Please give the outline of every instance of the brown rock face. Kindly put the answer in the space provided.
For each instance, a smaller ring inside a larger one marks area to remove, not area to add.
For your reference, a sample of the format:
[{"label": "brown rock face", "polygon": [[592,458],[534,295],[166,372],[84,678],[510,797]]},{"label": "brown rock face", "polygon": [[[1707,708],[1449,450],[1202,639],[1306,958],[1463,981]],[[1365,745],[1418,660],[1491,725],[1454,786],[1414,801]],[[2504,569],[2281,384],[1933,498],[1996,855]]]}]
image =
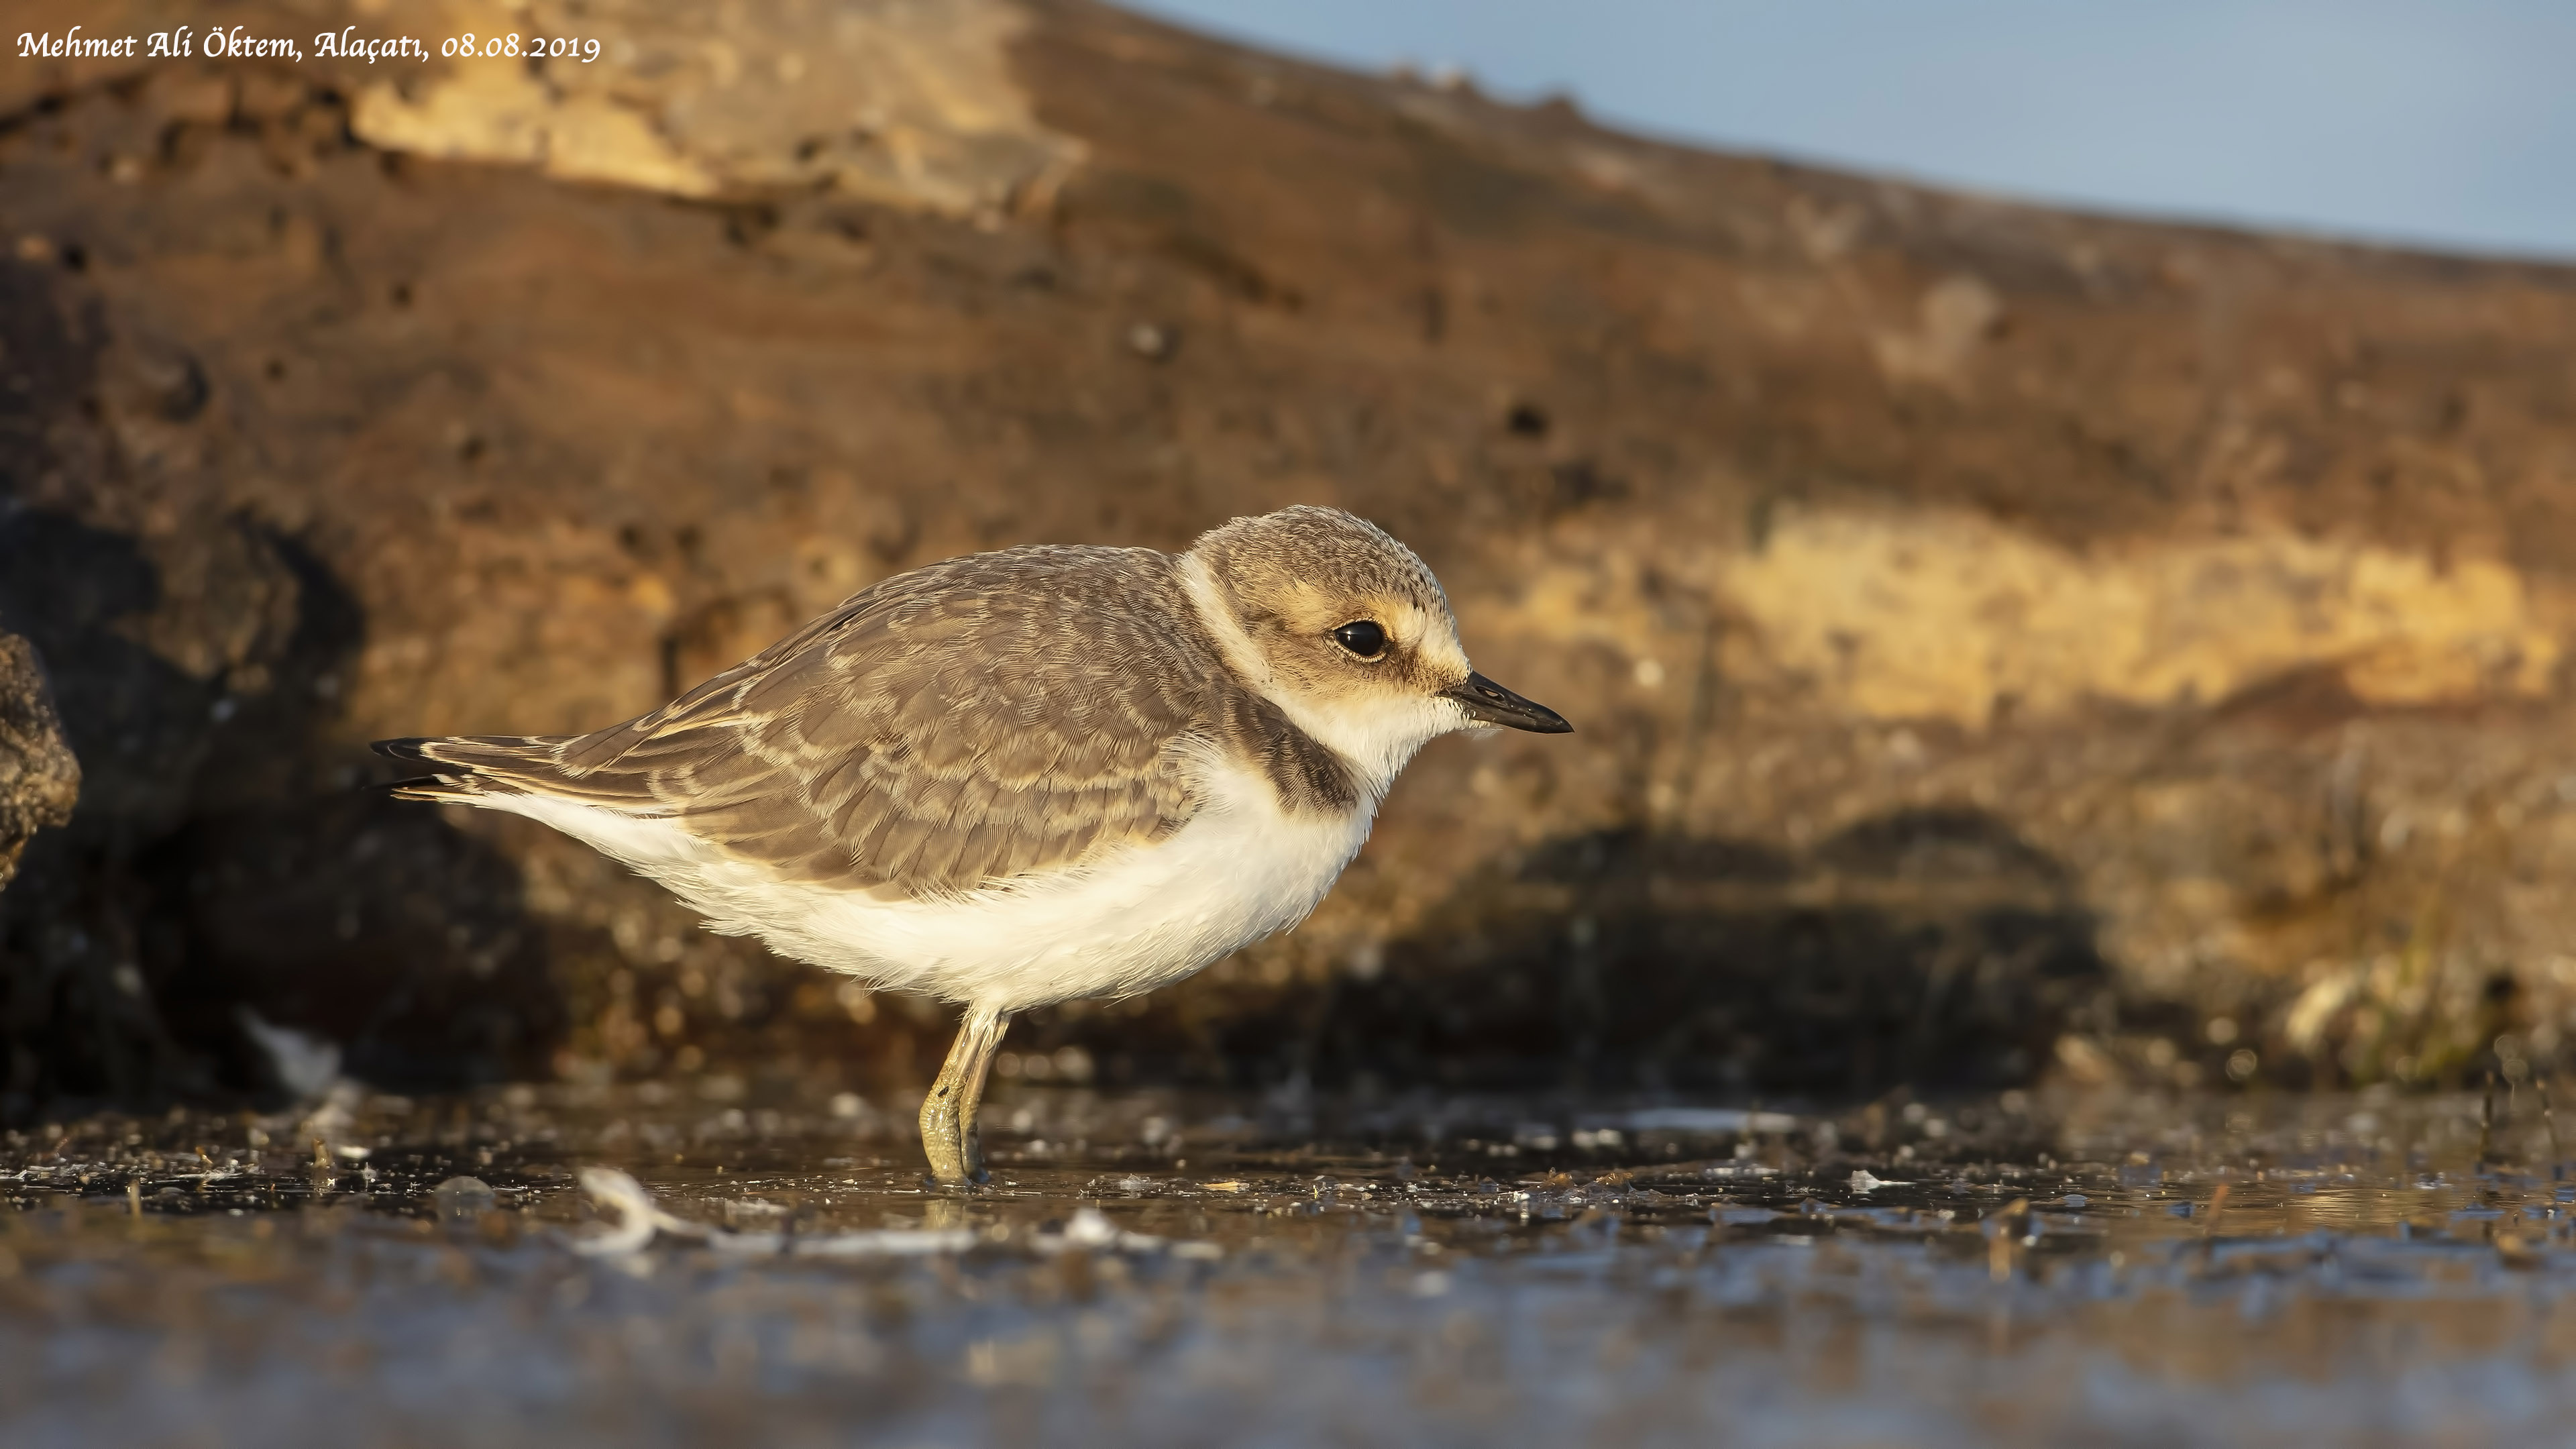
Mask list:
[{"label": "brown rock face", "polygon": [[0,633],[0,888],[13,879],[26,844],[40,828],[62,826],[70,821],[80,788],[80,768],[64,739],[46,676],[32,646],[24,638]]},{"label": "brown rock face", "polygon": [[[392,1081],[710,1065],[918,1080],[943,1042],[944,1012],[872,996],[727,939],[581,849],[517,824],[390,805],[361,788],[370,736],[587,729],[643,710],[891,571],[1030,539],[1179,546],[1225,517],[1305,500],[1355,508],[1410,542],[1442,575],[1480,669],[1575,719],[1574,737],[1440,742],[1411,769],[1344,885],[1304,928],[1147,1000],[1064,1009],[1014,1030],[1024,1068],[1173,1076],[1857,1092],[2107,1072],[2417,1080],[2556,1054],[2576,976],[2576,802],[2566,635],[2576,615],[2576,274],[2065,215],[1625,139],[1567,113],[1284,63],[1085,6],[551,6],[525,29],[602,40],[601,59],[28,64],[1,137],[0,621],[44,650],[89,794],[0,903],[11,1099],[258,1086],[240,1009],[343,1042],[352,1070]],[[517,12],[323,7],[232,15],[255,34],[496,35]],[[69,24],[27,4],[5,31]]]}]

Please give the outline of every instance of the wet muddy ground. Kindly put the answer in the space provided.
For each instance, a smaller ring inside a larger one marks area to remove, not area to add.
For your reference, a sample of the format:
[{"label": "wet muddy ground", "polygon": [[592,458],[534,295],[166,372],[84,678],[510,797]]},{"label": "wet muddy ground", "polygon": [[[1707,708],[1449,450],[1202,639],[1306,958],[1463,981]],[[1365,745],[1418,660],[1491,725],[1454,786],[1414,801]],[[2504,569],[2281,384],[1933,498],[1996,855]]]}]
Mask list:
[{"label": "wet muddy ground", "polygon": [[14,1445],[1325,1443],[1907,1444],[2564,1442],[2576,1417],[2576,1198],[2532,1089],[2474,1097],[2022,1097],[1811,1112],[1548,1099],[1221,1099],[1010,1085],[988,1109],[996,1181],[965,1200],[924,1191],[902,1099],[777,1098],[719,1079],[657,1087],[504,1089],[469,1099],[396,1099],[344,1089],[316,1112],[67,1121],[9,1137],[0,1185],[0,1439]]}]

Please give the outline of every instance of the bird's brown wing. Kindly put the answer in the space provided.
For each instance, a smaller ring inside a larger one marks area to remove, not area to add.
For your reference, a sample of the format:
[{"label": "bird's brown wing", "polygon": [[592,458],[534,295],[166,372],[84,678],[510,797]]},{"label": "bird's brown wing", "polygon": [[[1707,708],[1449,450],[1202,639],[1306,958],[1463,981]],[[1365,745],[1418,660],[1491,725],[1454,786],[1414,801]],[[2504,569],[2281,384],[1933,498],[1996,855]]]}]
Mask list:
[{"label": "bird's brown wing", "polygon": [[388,742],[384,752],[460,772],[417,784],[412,793],[435,799],[492,789],[540,794],[673,820],[691,834],[797,881],[915,896],[967,890],[995,880],[1077,864],[1110,847],[1168,836],[1201,806],[1181,746],[1233,705],[1218,663],[1191,622],[1169,557],[1149,550],[1035,547],[950,560],[888,580],[654,713],[589,735],[551,738],[461,738]]}]

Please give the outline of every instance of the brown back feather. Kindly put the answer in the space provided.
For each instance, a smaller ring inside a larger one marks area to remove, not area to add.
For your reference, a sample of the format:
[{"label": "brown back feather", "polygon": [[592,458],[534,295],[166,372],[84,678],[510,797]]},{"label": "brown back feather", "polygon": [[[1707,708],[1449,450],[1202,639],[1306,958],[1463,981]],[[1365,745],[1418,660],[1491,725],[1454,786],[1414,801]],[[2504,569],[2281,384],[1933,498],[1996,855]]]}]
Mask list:
[{"label": "brown back feather", "polygon": [[405,755],[471,771],[475,787],[540,794],[669,818],[697,837],[794,880],[852,889],[893,888],[907,896],[958,891],[1014,876],[1075,865],[1107,849],[1168,837],[1203,806],[1187,762],[1187,741],[1200,739],[1267,773],[1289,809],[1345,809],[1356,796],[1342,763],[1233,677],[1192,615],[1169,556],[1142,549],[1033,547],[955,559],[883,581],[787,638],[646,716],[580,737],[406,741]]}]

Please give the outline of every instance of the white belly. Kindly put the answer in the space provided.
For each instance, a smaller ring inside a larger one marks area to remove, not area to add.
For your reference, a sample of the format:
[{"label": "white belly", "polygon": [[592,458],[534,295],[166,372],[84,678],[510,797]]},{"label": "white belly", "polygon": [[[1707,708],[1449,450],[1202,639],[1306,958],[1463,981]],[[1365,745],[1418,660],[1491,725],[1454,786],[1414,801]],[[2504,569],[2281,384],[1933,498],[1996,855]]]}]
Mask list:
[{"label": "white belly", "polygon": [[868,893],[778,882],[756,864],[726,857],[667,822],[539,796],[492,794],[475,802],[547,823],[666,885],[720,933],[759,935],[780,953],[890,987],[1013,1010],[1081,997],[1134,995],[1190,974],[1234,950],[1296,924],[1314,908],[1365,840],[1374,817],[1374,799],[1338,818],[1286,816],[1266,780],[1224,767],[1212,769],[1208,806],[1165,842],[1124,851],[1086,868],[939,901],[887,900]]}]

